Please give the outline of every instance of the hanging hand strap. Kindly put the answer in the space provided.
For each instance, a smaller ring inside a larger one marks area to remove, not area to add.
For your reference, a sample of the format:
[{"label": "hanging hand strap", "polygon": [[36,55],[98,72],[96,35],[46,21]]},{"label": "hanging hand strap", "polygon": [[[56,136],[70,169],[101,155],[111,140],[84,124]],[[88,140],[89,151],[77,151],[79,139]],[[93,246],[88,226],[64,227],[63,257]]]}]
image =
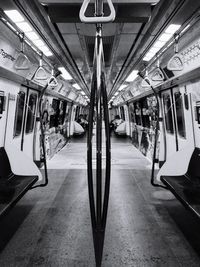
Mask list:
[{"label": "hanging hand strap", "polygon": [[47,74],[44,68],[43,67],[43,53],[40,54],[39,66],[35,74],[35,77],[33,77],[37,80],[47,80]]},{"label": "hanging hand strap", "polygon": [[52,74],[48,82],[48,86],[52,88],[53,88],[58,86],[58,82],[54,74],[54,70],[52,68]]},{"label": "hanging hand strap", "polygon": [[95,17],[86,17],[85,14],[87,9],[90,2],[90,0],[84,0],[84,1],[81,7],[79,15],[80,19],[83,23],[96,23],[94,24],[103,23],[107,23],[111,22],[115,20],[116,13],[113,5],[112,0],[107,0],[109,8],[110,8],[110,14],[109,16]]}]

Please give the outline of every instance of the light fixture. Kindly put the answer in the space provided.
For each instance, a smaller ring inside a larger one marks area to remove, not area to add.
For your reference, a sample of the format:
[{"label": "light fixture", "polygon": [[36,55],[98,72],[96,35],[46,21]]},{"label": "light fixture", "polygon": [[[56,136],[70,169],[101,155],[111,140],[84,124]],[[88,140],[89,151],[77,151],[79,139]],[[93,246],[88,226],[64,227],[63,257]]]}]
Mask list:
[{"label": "light fixture", "polygon": [[39,47],[39,49],[47,56],[52,56],[53,54],[52,53],[46,45]]},{"label": "light fixture", "polygon": [[49,50],[44,52],[45,56],[47,56],[48,57],[53,55],[53,53]]},{"label": "light fixture", "polygon": [[162,42],[166,42],[165,43],[173,36],[173,34],[165,33],[164,31],[163,35],[162,33],[158,40]]},{"label": "light fixture", "polygon": [[133,82],[136,78],[138,75],[137,76],[138,70],[133,70],[129,76],[127,77],[126,82]]},{"label": "light fixture", "polygon": [[161,49],[159,47],[155,47],[153,46],[149,51],[149,53],[155,54]]},{"label": "light fixture", "polygon": [[164,43],[163,42],[158,40],[158,41],[155,42],[153,46],[154,47],[158,47],[159,48],[163,47]]},{"label": "light fixture", "polygon": [[43,46],[42,47],[41,45],[40,50],[43,52],[49,51],[49,48],[45,45]]},{"label": "light fixture", "polygon": [[16,23],[16,24],[20,30],[21,30],[25,33],[34,31],[33,30],[32,27],[28,24],[30,23],[24,22],[18,22],[20,23]]},{"label": "light fixture", "polygon": [[72,80],[73,78],[72,77],[64,67],[59,67],[58,70],[60,70],[62,74],[60,75],[66,80]]},{"label": "light fixture", "polygon": [[81,89],[79,85],[76,83],[77,84],[73,84],[73,87],[78,90],[80,90]]},{"label": "light fixture", "polygon": [[16,10],[6,10],[4,11],[7,16],[15,23],[24,21],[24,19],[20,13]]},{"label": "light fixture", "polygon": [[118,95],[118,92],[117,92],[113,95],[116,96]]},{"label": "light fixture", "polygon": [[25,34],[31,41],[39,39],[38,33],[37,35],[36,33],[32,31],[30,32],[26,32]]},{"label": "light fixture", "polygon": [[173,24],[169,25],[167,29],[166,28],[165,33],[172,34],[173,34],[179,29],[181,25],[176,24]]},{"label": "light fixture", "polygon": [[176,24],[172,24],[168,26],[164,32],[160,35],[158,39],[153,45],[147,53],[143,59],[145,61],[150,61],[155,55],[170,39],[181,26],[182,25]]},{"label": "light fixture", "polygon": [[127,88],[127,85],[124,85],[124,84],[120,86],[118,90],[118,91],[122,91],[126,86]]},{"label": "light fixture", "polygon": [[84,96],[85,96],[85,94],[82,90],[80,93]]},{"label": "light fixture", "polygon": [[37,46],[39,49],[42,45],[43,46],[46,44],[40,39],[36,39],[38,40],[32,40],[33,44]]},{"label": "light fixture", "polygon": [[[31,26],[23,17],[17,10],[4,10],[5,13],[16,25],[34,45],[38,48],[48,57],[53,55],[53,54],[50,50],[40,38],[39,36],[34,30]],[[29,44],[32,48],[34,50],[38,52],[36,48],[29,43],[29,42],[25,40],[27,44]],[[6,23],[10,26],[9,27],[13,28],[13,26],[8,22]]]}]

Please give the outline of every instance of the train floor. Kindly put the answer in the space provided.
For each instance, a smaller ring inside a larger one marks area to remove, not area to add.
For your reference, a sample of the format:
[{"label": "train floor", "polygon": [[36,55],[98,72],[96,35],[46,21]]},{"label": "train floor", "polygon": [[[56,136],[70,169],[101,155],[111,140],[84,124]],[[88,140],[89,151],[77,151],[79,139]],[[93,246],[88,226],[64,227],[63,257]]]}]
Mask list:
[{"label": "train floor", "polygon": [[[111,188],[102,267],[142,267],[167,266],[171,267],[184,266],[200,266],[200,240],[199,221],[188,211],[168,192],[163,189],[153,188],[150,184],[150,162],[125,138],[119,138],[112,136],[112,167]],[[77,137],[71,141],[52,159],[48,162],[49,172],[49,187],[30,190],[0,223],[0,267],[11,267],[38,266],[95,267],[93,244],[90,218],[87,185],[86,158],[86,137]]]}]

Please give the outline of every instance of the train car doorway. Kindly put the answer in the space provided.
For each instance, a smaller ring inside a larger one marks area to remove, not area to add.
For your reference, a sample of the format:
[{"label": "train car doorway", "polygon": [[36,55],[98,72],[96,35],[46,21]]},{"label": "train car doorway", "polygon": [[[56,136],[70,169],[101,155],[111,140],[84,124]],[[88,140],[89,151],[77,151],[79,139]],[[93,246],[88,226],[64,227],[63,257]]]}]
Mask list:
[{"label": "train car doorway", "polygon": [[194,146],[194,135],[192,129],[193,130],[191,104],[190,106],[189,96],[187,92],[186,87],[175,87],[165,91],[161,95],[162,99],[163,109],[165,140],[165,161],[173,154],[177,151],[183,150],[186,146]]},{"label": "train car doorway", "polygon": [[10,93],[8,99],[8,113],[6,128],[5,142],[5,146],[15,146],[18,151],[24,151],[29,158],[33,159],[34,144],[34,127],[36,119],[36,111],[38,95],[39,93],[24,86],[21,86],[20,91],[14,99]]}]

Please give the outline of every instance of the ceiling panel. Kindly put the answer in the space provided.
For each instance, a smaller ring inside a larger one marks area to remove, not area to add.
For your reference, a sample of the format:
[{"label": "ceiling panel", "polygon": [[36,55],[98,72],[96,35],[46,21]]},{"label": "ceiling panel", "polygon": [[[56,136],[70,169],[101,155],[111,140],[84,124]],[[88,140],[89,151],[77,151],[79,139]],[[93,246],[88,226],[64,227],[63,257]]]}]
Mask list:
[{"label": "ceiling panel", "polygon": [[73,23],[58,23],[57,25],[59,29],[62,34],[76,34],[77,32],[76,25]]},{"label": "ceiling panel", "polygon": [[[148,3],[155,4],[159,2],[161,0],[112,0],[113,3],[123,3],[121,4],[130,3]],[[83,0],[39,0],[40,3],[49,4],[54,3],[58,4],[60,3],[64,4],[65,3],[83,3]]]},{"label": "ceiling panel", "polygon": [[140,29],[142,24],[140,23],[124,23],[123,28],[123,33],[128,34],[136,34],[138,33]]}]

